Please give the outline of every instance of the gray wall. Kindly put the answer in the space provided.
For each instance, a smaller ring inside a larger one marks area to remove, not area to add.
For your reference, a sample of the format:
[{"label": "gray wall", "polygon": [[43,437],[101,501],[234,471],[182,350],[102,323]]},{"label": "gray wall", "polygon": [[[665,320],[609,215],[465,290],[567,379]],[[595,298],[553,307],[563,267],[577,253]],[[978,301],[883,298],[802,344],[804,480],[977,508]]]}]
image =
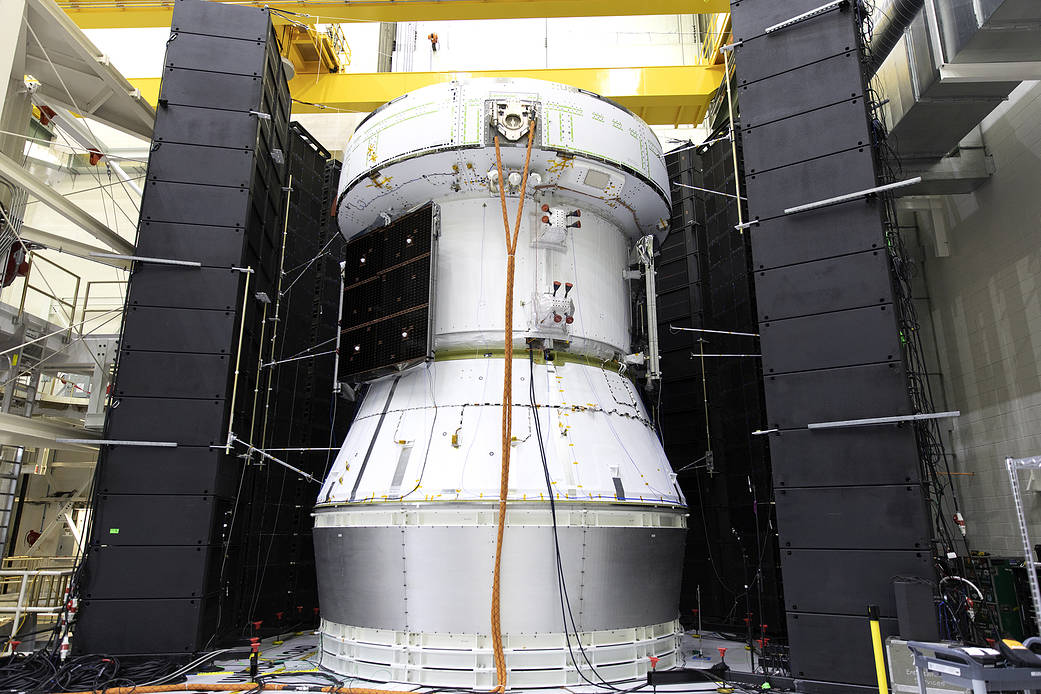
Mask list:
[{"label": "gray wall", "polygon": [[[920,312],[931,315],[932,325],[922,316],[928,331],[935,330],[936,351],[928,357],[938,357],[946,403],[938,395],[936,405],[962,410],[962,416],[948,427],[954,456],[952,470],[974,474],[956,478],[972,549],[1003,555],[1022,553],[1003,459],[1041,454],[1041,82],[1023,83],[983,124],[984,141],[998,169],[992,179],[974,194],[948,197],[945,202],[949,225],[950,257],[937,257],[928,251],[931,241],[923,235],[926,280],[930,304],[920,304]],[[1026,491],[1027,507],[1035,542],[1041,542],[1041,491]],[[1030,473],[1023,473],[1023,485],[1041,490],[1041,479],[1031,480]]]}]

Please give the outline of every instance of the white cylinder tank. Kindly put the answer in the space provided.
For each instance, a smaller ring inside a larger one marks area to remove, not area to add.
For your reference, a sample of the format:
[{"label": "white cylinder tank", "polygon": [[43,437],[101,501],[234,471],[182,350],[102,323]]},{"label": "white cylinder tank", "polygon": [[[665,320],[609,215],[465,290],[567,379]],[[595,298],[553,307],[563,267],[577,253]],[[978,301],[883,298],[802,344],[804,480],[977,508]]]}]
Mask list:
[{"label": "white cylinder tank", "polygon": [[686,506],[640,395],[623,364],[631,362],[630,325],[646,317],[631,316],[632,248],[646,235],[664,236],[669,215],[668,177],[660,144],[648,126],[629,111],[589,92],[537,80],[472,80],[421,88],[385,105],[362,122],[346,146],[337,212],[342,233],[350,240],[433,201],[439,226],[430,304],[432,358],[371,382],[317,501],[314,532],[322,619],[321,664],[344,675],[373,680],[489,690],[496,685],[490,619],[501,463],[507,251],[492,137],[499,135],[510,226],[515,222],[531,118],[535,131],[516,255],[513,310],[512,427],[508,505],[502,558],[501,619],[509,688],[560,686],[644,677],[654,656],[659,670],[679,663],[678,603],[686,523]]}]

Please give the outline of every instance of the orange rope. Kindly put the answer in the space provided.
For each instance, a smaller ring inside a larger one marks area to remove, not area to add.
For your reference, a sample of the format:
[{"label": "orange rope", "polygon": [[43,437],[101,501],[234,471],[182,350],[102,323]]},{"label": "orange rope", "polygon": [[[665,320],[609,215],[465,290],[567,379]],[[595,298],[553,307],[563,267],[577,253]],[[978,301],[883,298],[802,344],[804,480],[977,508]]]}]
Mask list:
[{"label": "orange rope", "polygon": [[493,577],[491,615],[491,626],[497,685],[494,692],[505,692],[507,675],[500,620],[500,590],[501,560],[505,525],[506,507],[509,485],[510,447],[512,432],[512,406],[513,304],[514,291],[515,255],[524,204],[536,120],[532,118],[529,126],[527,148],[516,220],[511,237],[507,210],[499,140],[498,135],[494,139],[500,198],[506,238],[507,263],[505,309],[505,345],[502,411],[502,455],[497,538]]}]

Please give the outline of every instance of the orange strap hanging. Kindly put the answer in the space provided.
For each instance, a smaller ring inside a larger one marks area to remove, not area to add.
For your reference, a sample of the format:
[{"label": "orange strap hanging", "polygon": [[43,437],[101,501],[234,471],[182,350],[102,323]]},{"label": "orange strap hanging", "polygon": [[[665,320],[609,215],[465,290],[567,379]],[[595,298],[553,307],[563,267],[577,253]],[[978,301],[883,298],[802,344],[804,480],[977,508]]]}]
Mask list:
[{"label": "orange strap hanging", "polygon": [[505,309],[505,345],[502,411],[502,455],[497,536],[492,588],[491,625],[493,648],[497,679],[496,692],[505,692],[507,675],[500,620],[500,588],[501,562],[509,484],[510,444],[512,436],[512,393],[513,311],[515,255],[524,205],[536,120],[532,118],[529,125],[527,147],[516,220],[511,234],[506,203],[505,186],[498,135],[494,139],[500,198],[506,238],[507,263]]}]

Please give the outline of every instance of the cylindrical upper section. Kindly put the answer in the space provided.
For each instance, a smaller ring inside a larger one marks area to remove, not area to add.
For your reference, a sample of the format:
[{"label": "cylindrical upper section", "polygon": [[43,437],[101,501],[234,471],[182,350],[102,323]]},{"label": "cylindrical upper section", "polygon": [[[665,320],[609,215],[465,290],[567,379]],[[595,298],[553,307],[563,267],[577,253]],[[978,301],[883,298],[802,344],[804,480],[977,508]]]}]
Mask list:
[{"label": "cylindrical upper section", "polygon": [[[665,235],[670,201],[667,172],[661,145],[649,127],[630,111],[599,96],[564,85],[537,80],[476,79],[426,87],[407,94],[381,107],[361,123],[346,146],[337,209],[340,229],[348,239],[425,202],[479,196],[498,198],[498,188],[488,175],[495,170],[494,136],[500,139],[504,179],[523,169],[527,136],[527,116],[534,114],[536,126],[530,167],[529,194],[552,193],[560,203],[569,202],[599,214],[632,238],[653,233]],[[517,196],[517,186],[508,186],[508,195]]]},{"label": "cylindrical upper section", "polygon": [[[523,211],[516,252],[512,322],[515,349],[524,349],[527,338],[547,338],[568,343],[568,351],[605,360],[630,352],[630,313],[628,281],[622,276],[628,265],[628,243],[616,225],[584,209],[580,228],[568,230],[554,243],[547,242],[540,206],[528,200]],[[463,349],[501,349],[504,343],[506,278],[505,234],[500,201],[470,198],[446,201],[440,206],[441,234],[438,243],[434,321],[434,350],[441,355]],[[518,197],[507,201],[509,223],[515,224]],[[557,196],[543,196],[542,200],[555,201]]]}]

